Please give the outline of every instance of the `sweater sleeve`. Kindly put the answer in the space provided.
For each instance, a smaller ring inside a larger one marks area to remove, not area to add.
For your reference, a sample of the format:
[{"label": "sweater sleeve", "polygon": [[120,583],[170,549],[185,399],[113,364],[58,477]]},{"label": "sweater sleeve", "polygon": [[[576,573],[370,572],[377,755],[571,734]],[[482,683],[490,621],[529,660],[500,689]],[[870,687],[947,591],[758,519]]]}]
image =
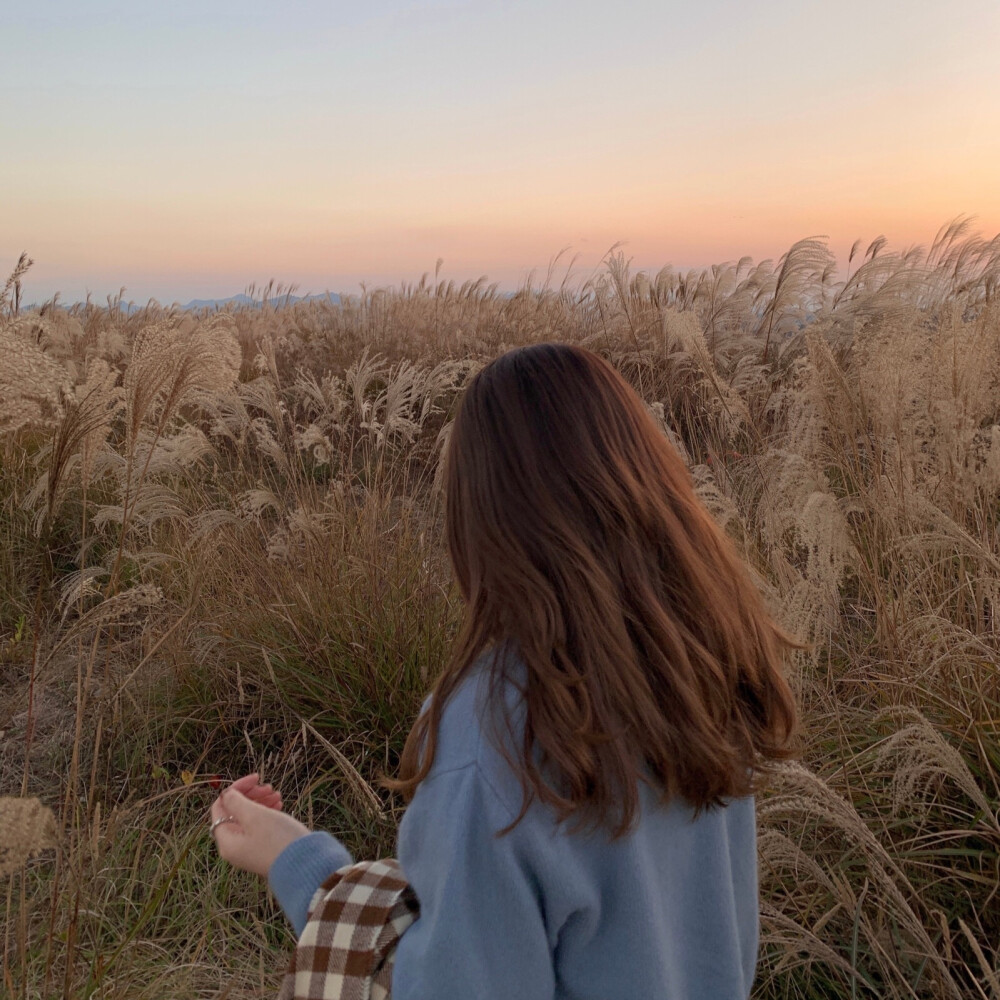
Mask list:
[{"label": "sweater sleeve", "polygon": [[531,872],[531,850],[517,831],[498,839],[493,834],[513,820],[475,762],[425,779],[420,785],[403,819],[398,846],[400,864],[420,903],[420,915],[399,940],[393,974],[394,1000],[465,1000],[472,995],[479,1000],[552,1000],[555,989],[555,972],[536,882]]},{"label": "sweater sleeve", "polygon": [[324,831],[316,831],[293,841],[275,859],[268,872],[268,882],[273,893],[293,927],[297,938],[301,936],[308,917],[308,907],[314,893],[327,878],[340,868],[352,863],[351,855],[338,839]]}]

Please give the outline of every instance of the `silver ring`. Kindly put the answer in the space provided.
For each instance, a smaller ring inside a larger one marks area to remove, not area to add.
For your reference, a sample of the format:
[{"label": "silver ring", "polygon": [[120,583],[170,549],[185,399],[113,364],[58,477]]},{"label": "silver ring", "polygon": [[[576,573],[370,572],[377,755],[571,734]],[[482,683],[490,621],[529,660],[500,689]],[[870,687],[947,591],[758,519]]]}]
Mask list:
[{"label": "silver ring", "polygon": [[236,818],[231,815],[218,818],[213,821],[210,827],[210,833],[213,833],[218,825],[231,822],[236,822]]}]

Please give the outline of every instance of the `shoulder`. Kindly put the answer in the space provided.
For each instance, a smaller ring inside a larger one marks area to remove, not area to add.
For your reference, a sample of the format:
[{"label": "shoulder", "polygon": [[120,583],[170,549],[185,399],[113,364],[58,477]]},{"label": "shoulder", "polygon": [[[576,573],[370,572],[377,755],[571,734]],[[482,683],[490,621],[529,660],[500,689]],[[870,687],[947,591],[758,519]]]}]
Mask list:
[{"label": "shoulder", "polygon": [[[476,765],[505,802],[509,796],[502,793],[502,786],[508,784],[502,773],[505,763],[497,745],[502,742],[512,754],[519,746],[523,723],[524,666],[508,646],[500,646],[481,655],[472,665],[445,703],[440,720],[434,761],[426,780],[445,773]],[[430,694],[423,703],[421,715],[427,710],[434,696]]]}]

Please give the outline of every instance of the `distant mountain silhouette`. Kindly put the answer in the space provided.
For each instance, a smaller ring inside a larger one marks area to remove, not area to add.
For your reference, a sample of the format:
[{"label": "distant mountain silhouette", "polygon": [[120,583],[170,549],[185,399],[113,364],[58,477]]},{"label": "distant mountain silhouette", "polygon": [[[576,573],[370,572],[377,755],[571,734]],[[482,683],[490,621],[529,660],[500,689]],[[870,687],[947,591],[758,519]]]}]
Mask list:
[{"label": "distant mountain silhouette", "polygon": [[[262,303],[261,299],[251,297],[244,292],[224,299],[193,299],[179,307],[184,310],[211,309],[218,309],[230,305],[255,307],[260,307]],[[268,303],[275,307],[294,304],[305,301],[328,300],[334,304],[340,304],[340,296],[336,293],[320,293],[303,296],[292,295],[288,296],[283,294],[269,296]]]},{"label": "distant mountain silhouette", "polygon": [[[172,303],[171,305],[182,310],[218,310],[230,305],[241,307],[262,307],[262,298],[249,296],[245,292],[222,299],[193,299],[184,304]],[[341,298],[338,293],[320,293],[301,296],[271,295],[268,299],[268,304],[276,308],[301,302],[326,300],[334,304],[340,304]],[[145,308],[145,303],[141,304],[131,301],[122,301],[118,307],[125,314],[130,315]],[[41,307],[42,303],[31,303],[20,306],[23,313]],[[57,308],[66,309],[72,308],[71,304],[59,303]],[[106,310],[108,306],[91,303],[97,308]]]}]

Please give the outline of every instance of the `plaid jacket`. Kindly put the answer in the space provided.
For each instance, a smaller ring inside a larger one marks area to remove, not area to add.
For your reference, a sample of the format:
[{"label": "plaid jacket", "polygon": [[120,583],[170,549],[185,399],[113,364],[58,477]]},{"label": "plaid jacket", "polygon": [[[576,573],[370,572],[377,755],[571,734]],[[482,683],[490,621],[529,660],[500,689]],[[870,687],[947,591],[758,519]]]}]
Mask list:
[{"label": "plaid jacket", "polygon": [[318,888],[310,903],[309,916],[285,974],[278,1000],[389,1000],[396,943],[404,931],[418,917],[417,897],[402,875],[398,861],[391,858],[379,861],[359,862],[339,869]]}]

